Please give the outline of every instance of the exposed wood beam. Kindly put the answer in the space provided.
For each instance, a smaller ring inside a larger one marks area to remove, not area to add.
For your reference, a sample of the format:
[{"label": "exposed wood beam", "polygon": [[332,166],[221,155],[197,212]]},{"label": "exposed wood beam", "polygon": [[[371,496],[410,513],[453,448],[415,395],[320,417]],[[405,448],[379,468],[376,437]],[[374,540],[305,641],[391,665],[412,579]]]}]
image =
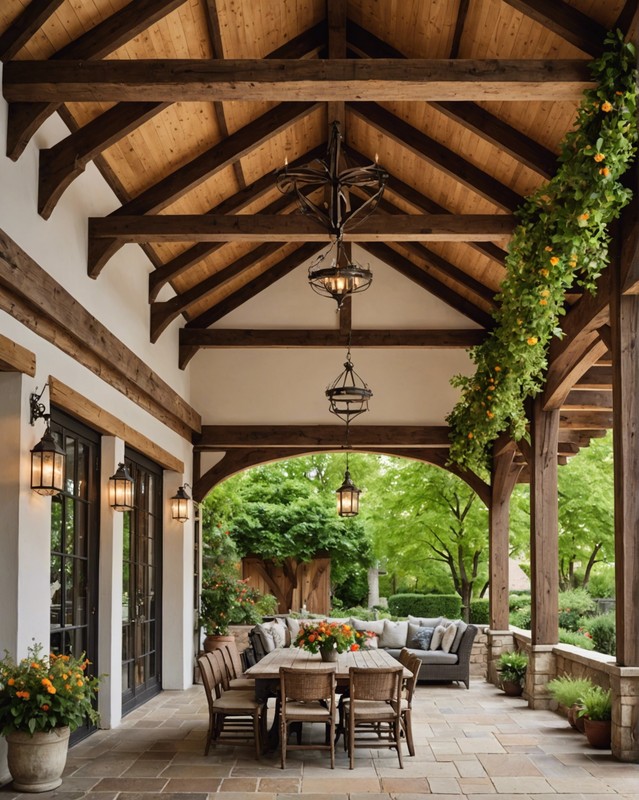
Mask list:
[{"label": "exposed wood beam", "polygon": [[469,102],[435,102],[431,104],[436,110],[462,125],[474,133],[509,155],[517,161],[547,179],[552,178],[557,171],[557,157],[553,152],[498,118],[477,104]]},{"label": "exposed wood beam", "polygon": [[[200,434],[194,436],[194,449],[199,450],[226,450],[234,448],[271,448],[342,447],[344,442],[344,425],[272,425],[256,426],[226,425],[216,426],[204,425]],[[429,447],[438,447],[449,448],[449,426],[433,426],[361,425],[353,424],[349,431],[349,443],[354,447],[398,447],[410,449]]]},{"label": "exposed wood beam", "polygon": [[32,0],[29,4],[0,36],[0,61],[6,62],[12,59],[32,37],[61,4],[64,0]]},{"label": "exposed wood beam", "polygon": [[34,377],[36,372],[36,357],[33,352],[11,340],[6,336],[0,334],[0,372],[19,372]]},{"label": "exposed wood beam", "polygon": [[[149,302],[154,302],[163,286],[222,247],[225,243],[198,243],[159,267],[149,275]],[[273,175],[268,173],[249,186],[241,190],[211,209],[206,213],[213,214],[231,214],[239,212],[271,192],[273,188]],[[291,163],[291,167],[298,166],[324,154],[325,148],[316,148]]]},{"label": "exposed wood beam", "polygon": [[61,408],[92,427],[100,433],[119,437],[129,445],[150,458],[165,468],[180,473],[184,473],[184,462],[141,433],[136,429],[52,376],[48,377],[50,399],[51,403]]},{"label": "exposed wood beam", "polygon": [[460,0],[456,17],[455,24],[451,46],[449,54],[449,58],[454,59],[458,58],[460,46],[466,19],[469,7],[469,0]]},{"label": "exposed wood beam", "polygon": [[164,103],[119,103],[52,147],[40,150],[38,202],[38,210],[43,219],[48,219],[59,199],[74,179],[84,172],[85,166],[104,150],[169,106]]},{"label": "exposed wood beam", "polygon": [[145,363],[100,322],[11,239],[7,234],[0,230],[0,308],[57,347],[170,428],[186,438],[190,438],[191,432],[200,430],[200,415]]},{"label": "exposed wood beam", "polygon": [[584,52],[596,57],[600,55],[603,49],[603,43],[607,30],[593,19],[562,0],[504,0],[511,6],[555,33]]},{"label": "exposed wood beam", "polygon": [[622,213],[620,237],[621,242],[620,265],[622,280],[622,289],[624,294],[639,294],[639,200],[636,193],[637,189],[636,185],[632,187],[635,194],[632,202]]},{"label": "exposed wood beam", "polygon": [[156,302],[151,305],[151,341],[155,343],[167,326],[192,306],[202,302],[211,294],[218,290],[225,284],[234,279],[247,269],[257,266],[263,261],[281,248],[280,242],[262,244],[217,271],[202,281],[196,284],[186,291],[164,302]]},{"label": "exposed wood beam", "polygon": [[375,103],[359,102],[348,106],[350,112],[355,114],[367,123],[395,141],[401,146],[472,191],[505,211],[514,211],[524,199],[507,186],[403,120]]},{"label": "exposed wood beam", "polygon": [[[295,214],[283,215],[258,214],[254,215],[188,215],[128,215],[114,214],[104,218],[89,218],[90,249],[96,250],[98,239],[117,240],[122,244],[126,242],[165,241],[252,241],[319,242],[328,243],[331,239],[330,233],[314,218]],[[343,240],[348,242],[387,241],[483,241],[510,236],[516,224],[514,215],[412,215],[390,216],[373,215],[344,232]]]},{"label": "exposed wood beam", "polygon": [[[389,195],[393,195],[427,214],[451,214],[450,210],[442,206],[390,173],[385,190],[385,198],[389,200]],[[468,246],[502,266],[504,265],[507,252],[492,242],[471,242]],[[349,147],[348,152],[349,159],[362,166],[369,165],[371,160]]]},{"label": "exposed wood beam", "polygon": [[[352,332],[352,296],[348,296],[344,298],[339,310],[339,332],[347,343],[351,340],[348,339]],[[351,253],[349,252],[347,257],[352,258]]]},{"label": "exposed wood beam", "polygon": [[317,24],[301,33],[292,39],[286,42],[278,48],[267,55],[268,59],[307,59],[317,55],[326,46],[327,32],[327,24],[325,20],[321,20]]},{"label": "exposed wood beam", "polygon": [[[272,109],[170,174],[112,213],[104,222],[126,215],[148,214],[158,212],[188,192],[262,144],[314,110],[317,105],[287,103]],[[113,238],[99,241],[89,236],[89,276],[96,277],[110,257],[120,248],[123,242]]]},{"label": "exposed wood beam", "polygon": [[593,366],[579,379],[575,385],[576,388],[603,389],[610,389],[612,386],[612,366]]},{"label": "exposed wood beam", "polygon": [[[277,263],[214,306],[193,319],[185,326],[189,329],[205,328],[217,321],[289,273],[303,262],[317,253],[322,248],[314,243],[309,243],[300,247],[291,254],[284,257]],[[180,346],[179,365],[183,370],[199,348],[190,346]]]},{"label": "exposed wood beam", "polygon": [[[81,63],[90,59],[101,59],[108,55],[181,5],[186,0],[133,0],[125,6],[95,26],[53,55],[52,60],[38,62],[46,70],[54,63],[66,59],[79,59]],[[10,104],[7,137],[7,155],[14,161],[20,156],[29,140],[40,126],[56,109],[59,104],[67,101],[65,97],[57,98],[41,98],[35,103],[30,102],[31,98],[21,98]],[[140,96],[136,100],[145,101],[152,99]]]},{"label": "exposed wood beam", "polygon": [[493,326],[493,318],[486,312],[411,262],[395,250],[381,243],[366,243],[362,247],[411,280],[465,316],[488,330]]},{"label": "exposed wood beam", "polygon": [[299,60],[274,59],[85,61],[68,59],[57,61],[12,61],[4,67],[4,96],[10,102],[118,102],[122,101],[195,102],[216,100],[326,102],[331,101],[401,101],[492,100],[496,97],[504,101],[564,101],[580,99],[584,90],[594,85],[586,60],[413,59],[375,59]]},{"label": "exposed wood beam", "polygon": [[[328,31],[328,58],[332,60],[337,59],[343,59],[347,58],[346,29],[347,20],[346,9],[347,3],[342,0],[326,0]],[[343,137],[345,133],[345,106],[343,101],[336,101],[330,100],[327,105],[327,121],[329,125],[334,121],[339,122]]]},{"label": "exposed wood beam", "polygon": [[323,348],[345,349],[350,339],[351,347],[382,349],[392,348],[415,349],[464,349],[484,342],[485,332],[477,329],[433,330],[399,329],[391,330],[353,329],[349,332],[348,327],[344,330],[296,329],[265,330],[229,329],[211,328],[200,330],[180,329],[180,345],[211,349],[226,348]]},{"label": "exposed wood beam", "polygon": [[568,411],[560,410],[560,427],[575,430],[587,430],[593,428],[604,428],[608,429],[612,428],[613,417],[611,412],[605,411]]},{"label": "exposed wood beam", "polygon": [[572,356],[570,363],[564,363],[563,369],[553,369],[550,373],[544,390],[542,404],[545,411],[554,408],[564,407],[564,402],[571,389],[588,370],[597,363],[602,356],[607,352],[607,346],[599,337],[596,332],[592,332],[590,340],[580,339],[583,348],[581,351],[571,350]]},{"label": "exposed wood beam", "polygon": [[605,437],[607,433],[607,429],[573,430],[564,429],[560,428],[558,436],[560,447],[562,443],[573,443],[579,447],[587,447],[591,439]]},{"label": "exposed wood beam", "polygon": [[[435,102],[431,104],[437,110],[472,131],[481,138],[505,152],[518,161],[546,178],[552,177],[555,173],[557,166],[556,156],[545,147],[511,126],[485,109],[471,102]],[[403,54],[391,47],[374,35],[358,26],[354,26],[348,30],[357,38],[358,47],[364,56],[370,55],[399,58],[404,58]],[[463,26],[469,0],[462,0],[459,8],[451,58],[456,58],[458,43],[457,35],[461,35],[460,25]]]},{"label": "exposed wood beam", "polygon": [[612,411],[612,392],[604,390],[583,390],[578,389],[571,390],[562,405],[562,409],[571,410],[581,410],[585,411],[598,410]]}]

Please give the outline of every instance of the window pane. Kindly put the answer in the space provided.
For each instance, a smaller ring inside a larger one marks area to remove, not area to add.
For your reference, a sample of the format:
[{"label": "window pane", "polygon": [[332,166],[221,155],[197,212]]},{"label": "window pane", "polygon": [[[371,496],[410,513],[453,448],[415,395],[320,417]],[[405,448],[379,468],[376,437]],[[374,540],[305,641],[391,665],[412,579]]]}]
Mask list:
[{"label": "window pane", "polygon": [[78,442],[78,477],[77,496],[85,500],[88,496],[90,463],[91,457],[91,449],[86,443]]},{"label": "window pane", "polygon": [[76,487],[75,481],[76,459],[76,438],[69,436],[67,436],[64,448],[66,452],[65,477],[66,489],[66,493],[73,495]]},{"label": "window pane", "polygon": [[51,559],[51,581],[50,585],[51,603],[50,621],[52,627],[58,627],[62,624],[61,607],[62,597],[61,586],[61,560],[60,556],[53,556]]},{"label": "window pane", "polygon": [[58,494],[52,498],[51,509],[51,552],[60,552],[62,544],[62,520],[63,506],[62,499]]},{"label": "window pane", "polygon": [[64,541],[66,553],[71,554],[75,553],[75,502],[73,499],[65,497],[63,502],[65,515],[65,537]]}]

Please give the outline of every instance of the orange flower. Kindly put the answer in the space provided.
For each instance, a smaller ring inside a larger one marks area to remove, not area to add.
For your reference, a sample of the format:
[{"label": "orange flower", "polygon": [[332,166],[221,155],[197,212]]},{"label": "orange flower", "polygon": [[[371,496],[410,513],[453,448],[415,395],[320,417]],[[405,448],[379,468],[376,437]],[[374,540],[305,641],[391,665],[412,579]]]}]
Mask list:
[{"label": "orange flower", "polygon": [[548,269],[543,268],[539,270],[539,273],[544,277],[546,277],[550,274],[549,273]]},{"label": "orange flower", "polygon": [[474,438],[474,434],[471,432],[470,431],[467,435],[467,438],[470,440]]},{"label": "orange flower", "polygon": [[494,371],[499,372],[501,371],[501,367],[499,365],[495,365],[494,367]]},{"label": "orange flower", "polygon": [[579,219],[585,221],[589,219],[589,212],[585,212],[580,215]]},{"label": "orange flower", "polygon": [[69,684],[65,684],[65,690],[69,691],[71,690],[71,686]]},{"label": "orange flower", "polygon": [[547,297],[550,295],[550,291],[547,289],[543,289],[540,293],[542,297]]},{"label": "orange flower", "polygon": [[48,685],[50,686],[47,686],[47,692],[50,694],[56,694],[57,692],[56,688],[52,685]]},{"label": "orange flower", "polygon": [[352,643],[350,647],[350,651],[357,651],[360,649],[360,645],[356,643]]},{"label": "orange flower", "polygon": [[22,698],[26,700],[30,700],[30,693],[27,691],[17,691],[15,696]]},{"label": "orange flower", "polygon": [[609,169],[606,167],[599,169],[599,174],[603,175],[604,176],[608,176],[609,174]]},{"label": "orange flower", "polygon": [[547,246],[544,248],[546,252],[552,252],[552,248],[553,249],[551,246]]},{"label": "orange flower", "polygon": [[599,153],[596,153],[594,157],[593,157],[596,162],[599,163],[605,159],[605,155],[603,153],[597,152]]},{"label": "orange flower", "polygon": [[528,345],[533,346],[537,344],[538,340],[538,338],[533,336],[527,339],[527,341]]},{"label": "orange flower", "polygon": [[569,266],[574,269],[577,265],[577,262],[574,260],[573,260],[569,262]]},{"label": "orange flower", "polygon": [[46,686],[51,685],[51,682],[49,678],[43,678],[41,681],[42,685],[46,687]]},{"label": "orange flower", "polygon": [[41,709],[46,712],[49,711],[49,705],[45,704],[41,706]]},{"label": "orange flower", "polygon": [[539,305],[544,306],[548,305],[547,304],[547,300],[543,299],[539,301]]},{"label": "orange flower", "polygon": [[559,258],[556,256],[554,256],[550,258],[550,261],[551,265],[555,266],[556,265],[559,263]]},{"label": "orange flower", "polygon": [[39,664],[36,662],[32,662],[30,665],[31,668],[36,670],[39,669],[40,669],[40,664]]},{"label": "orange flower", "polygon": [[9,686],[11,686],[15,685],[15,679],[13,678],[9,678],[7,682]]},{"label": "orange flower", "polygon": [[605,101],[601,106],[601,110],[607,113],[611,111],[613,107],[611,103],[607,101]]},{"label": "orange flower", "polygon": [[486,416],[490,419],[492,419],[494,417],[494,413],[489,410],[486,411]]}]

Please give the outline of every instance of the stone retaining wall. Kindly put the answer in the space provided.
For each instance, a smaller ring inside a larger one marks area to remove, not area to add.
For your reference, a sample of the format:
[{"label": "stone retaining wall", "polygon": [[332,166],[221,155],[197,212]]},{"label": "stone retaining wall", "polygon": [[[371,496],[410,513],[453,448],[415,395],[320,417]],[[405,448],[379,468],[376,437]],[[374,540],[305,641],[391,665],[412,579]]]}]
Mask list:
[{"label": "stone retaining wall", "polygon": [[487,632],[488,626],[484,625],[477,625],[478,632],[473,643],[470,659],[470,677],[486,679],[487,673],[487,664],[488,642]]}]

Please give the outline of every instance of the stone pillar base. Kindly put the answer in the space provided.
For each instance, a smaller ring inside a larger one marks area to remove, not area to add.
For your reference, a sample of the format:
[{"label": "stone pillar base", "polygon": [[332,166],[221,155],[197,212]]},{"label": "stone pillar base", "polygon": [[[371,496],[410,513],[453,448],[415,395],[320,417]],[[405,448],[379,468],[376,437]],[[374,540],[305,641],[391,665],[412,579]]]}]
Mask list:
[{"label": "stone pillar base", "polygon": [[612,665],[608,668],[612,695],[612,753],[614,757],[622,761],[639,763],[639,667],[624,667]]},{"label": "stone pillar base", "polygon": [[556,707],[556,703],[547,691],[547,683],[556,676],[556,658],[553,652],[554,645],[530,645],[528,652],[529,657],[524,692],[524,697],[528,702],[530,709],[548,709]]},{"label": "stone pillar base", "polygon": [[515,646],[513,633],[509,630],[497,630],[487,629],[487,681],[497,686],[501,685],[496,666],[498,660],[502,653],[515,651]]}]

